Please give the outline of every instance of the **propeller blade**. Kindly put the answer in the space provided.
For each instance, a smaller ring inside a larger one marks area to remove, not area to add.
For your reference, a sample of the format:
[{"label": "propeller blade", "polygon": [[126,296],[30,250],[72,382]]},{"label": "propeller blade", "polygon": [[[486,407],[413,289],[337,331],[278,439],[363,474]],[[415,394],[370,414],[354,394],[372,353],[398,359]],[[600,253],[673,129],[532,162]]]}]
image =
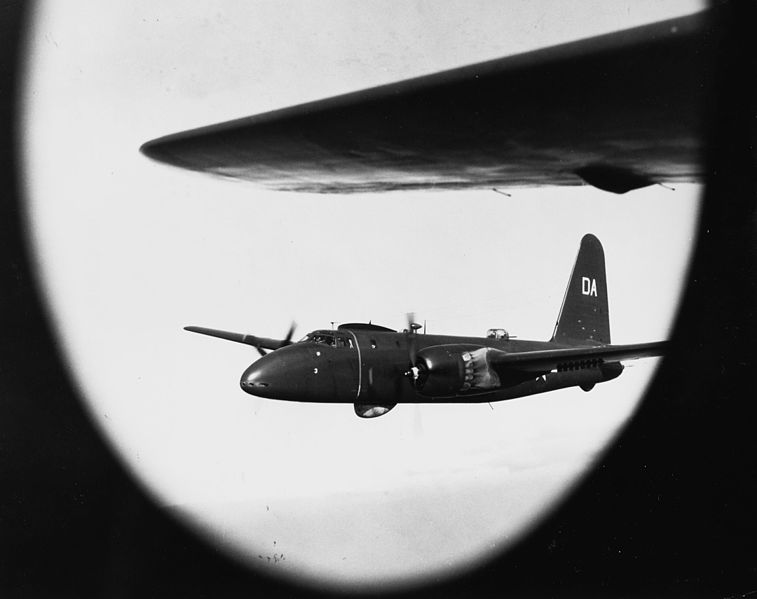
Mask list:
[{"label": "propeller blade", "polygon": [[409,367],[405,374],[410,380],[413,385],[417,386],[420,375],[420,371],[418,366],[417,351],[417,332],[422,326],[414,322],[414,313],[410,312],[407,315],[408,324],[405,332],[408,351]]},{"label": "propeller blade", "polygon": [[284,339],[284,345],[288,345],[291,344],[291,340],[295,330],[296,326],[296,322],[294,321],[293,320],[288,331]]},{"label": "propeller blade", "polygon": [[407,321],[407,325],[405,332],[407,343],[410,367],[413,368],[416,366],[416,347],[415,332],[414,313],[409,311],[406,315]]},{"label": "propeller blade", "polygon": [[414,418],[413,429],[415,438],[419,438],[423,436],[423,426],[421,406],[418,402],[414,406]]}]

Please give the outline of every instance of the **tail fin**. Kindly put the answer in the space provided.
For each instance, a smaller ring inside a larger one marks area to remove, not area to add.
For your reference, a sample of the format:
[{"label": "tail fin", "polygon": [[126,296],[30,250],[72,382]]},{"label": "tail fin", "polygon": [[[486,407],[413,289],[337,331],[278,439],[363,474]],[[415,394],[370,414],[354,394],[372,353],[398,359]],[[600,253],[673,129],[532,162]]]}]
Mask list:
[{"label": "tail fin", "polygon": [[572,271],[555,328],[551,340],[560,343],[590,342],[605,344],[610,344],[609,314],[604,253],[600,242],[593,234],[586,234],[582,239],[576,261]]}]

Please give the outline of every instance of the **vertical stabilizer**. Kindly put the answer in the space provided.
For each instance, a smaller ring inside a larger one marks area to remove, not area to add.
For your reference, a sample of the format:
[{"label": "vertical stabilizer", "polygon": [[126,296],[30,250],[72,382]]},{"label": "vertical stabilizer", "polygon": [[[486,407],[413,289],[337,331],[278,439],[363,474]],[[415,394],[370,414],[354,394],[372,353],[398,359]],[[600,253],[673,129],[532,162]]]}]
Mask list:
[{"label": "vertical stabilizer", "polygon": [[587,234],[582,238],[577,258],[572,271],[552,338],[552,341],[560,343],[579,343],[610,344],[609,314],[604,253],[600,242],[593,234]]}]

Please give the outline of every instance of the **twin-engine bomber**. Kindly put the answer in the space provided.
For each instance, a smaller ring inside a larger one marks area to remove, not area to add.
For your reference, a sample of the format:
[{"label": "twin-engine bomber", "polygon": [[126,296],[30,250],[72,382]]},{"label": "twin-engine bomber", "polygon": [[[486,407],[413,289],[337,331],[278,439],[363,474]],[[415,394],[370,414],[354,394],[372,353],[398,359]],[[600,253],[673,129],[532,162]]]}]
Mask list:
[{"label": "twin-engine bomber", "polygon": [[358,417],[369,418],[384,415],[399,403],[466,403],[502,401],[575,386],[589,392],[596,384],[619,377],[624,368],[621,361],[663,355],[667,342],[620,345],[611,345],[604,254],[600,241],[590,233],[583,237],[553,334],[549,341],[532,341],[513,338],[503,329],[490,329],[485,337],[468,337],[424,334],[410,316],[403,332],[372,324],[353,323],[340,325],[336,330],[315,330],[298,342],[292,342],[294,324],[284,339],[273,339],[192,326],[185,330],[255,346],[262,356],[244,371],[239,384],[245,392],[264,398],[304,402],[352,403]]}]

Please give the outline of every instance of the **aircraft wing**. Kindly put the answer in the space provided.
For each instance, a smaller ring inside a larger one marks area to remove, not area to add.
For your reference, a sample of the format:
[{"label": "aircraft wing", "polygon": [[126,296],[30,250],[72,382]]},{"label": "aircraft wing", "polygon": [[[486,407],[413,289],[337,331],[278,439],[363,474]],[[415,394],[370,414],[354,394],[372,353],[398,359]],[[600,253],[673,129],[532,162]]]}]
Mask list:
[{"label": "aircraft wing", "polygon": [[710,11],[468,66],[159,138],[145,143],[140,150],[154,160],[197,171],[256,182],[273,189],[306,192],[343,193],[419,189],[444,189],[580,185],[584,182],[618,194],[658,182],[694,182],[702,176],[702,114],[717,37],[717,20]]},{"label": "aircraft wing", "polygon": [[504,352],[499,350],[490,350],[487,355],[487,359],[495,370],[514,370],[528,372],[546,372],[554,370],[568,370],[585,366],[595,361],[602,362],[616,362],[647,357],[663,356],[668,346],[668,342],[653,342],[640,344],[579,347],[543,350],[529,352],[513,353]]},{"label": "aircraft wing", "polygon": [[291,331],[284,340],[259,337],[252,335],[232,332],[196,326],[186,326],[184,330],[240,343],[250,345],[259,349],[264,349],[275,350],[290,344]]}]

